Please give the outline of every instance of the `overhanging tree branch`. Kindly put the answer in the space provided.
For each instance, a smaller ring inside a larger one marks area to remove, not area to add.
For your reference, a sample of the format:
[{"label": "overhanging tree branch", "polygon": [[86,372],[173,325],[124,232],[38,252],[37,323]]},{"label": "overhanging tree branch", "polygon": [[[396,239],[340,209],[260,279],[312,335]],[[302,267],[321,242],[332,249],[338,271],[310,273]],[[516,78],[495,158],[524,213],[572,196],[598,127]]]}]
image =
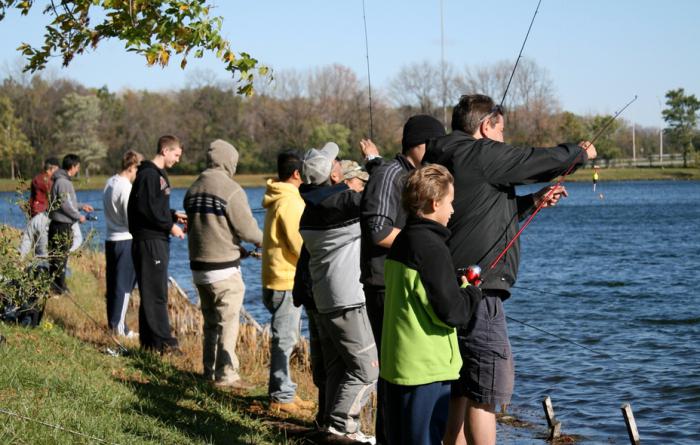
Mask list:
[{"label": "overhanging tree branch", "polygon": [[[253,94],[253,81],[256,76],[268,75],[268,67],[259,65],[258,61],[245,52],[235,53],[230,42],[221,36],[222,17],[209,15],[211,6],[208,0],[151,0],[147,1],[121,0],[64,0],[60,2],[62,13],[53,0],[49,0],[42,12],[52,18],[52,22],[46,25],[43,45],[37,47],[24,42],[17,48],[27,60],[25,71],[33,72],[44,69],[50,57],[60,54],[64,66],[68,66],[75,56],[97,46],[101,40],[111,38],[123,41],[127,51],[134,52],[144,57],[148,65],[168,65],[173,54],[181,57],[180,66],[184,69],[190,56],[201,58],[207,52],[214,54],[238,82],[238,93],[248,95]],[[0,21],[5,18],[7,10],[13,8],[19,10],[22,15],[27,15],[34,6],[34,0],[0,0]],[[93,27],[90,23],[91,11],[100,7],[102,20]]]}]

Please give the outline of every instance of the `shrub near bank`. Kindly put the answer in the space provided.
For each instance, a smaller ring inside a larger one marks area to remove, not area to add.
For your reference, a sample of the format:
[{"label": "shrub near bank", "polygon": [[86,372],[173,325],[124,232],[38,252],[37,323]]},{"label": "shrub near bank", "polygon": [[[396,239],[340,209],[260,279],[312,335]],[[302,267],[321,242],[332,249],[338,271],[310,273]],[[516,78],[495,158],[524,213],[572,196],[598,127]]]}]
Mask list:
[{"label": "shrub near bank", "polygon": [[[0,334],[8,339],[0,348],[0,408],[1,412],[0,443],[94,443],[98,438],[113,443],[285,443],[284,435],[267,415],[267,378],[269,358],[269,333],[259,331],[250,324],[242,324],[239,348],[243,376],[259,386],[252,393],[242,393],[217,390],[201,379],[201,316],[198,309],[171,288],[170,313],[184,353],[181,357],[162,357],[138,351],[138,343],[126,343],[130,355],[114,356],[104,352],[118,350],[117,346],[107,333],[104,303],[104,255],[98,252],[84,251],[70,258],[71,276],[69,282],[71,296],[48,299],[44,321],[38,329],[25,329],[0,323]],[[293,362],[293,374],[305,398],[316,399],[308,363],[308,352],[304,344]],[[7,411],[40,421],[58,425],[94,437],[90,439],[13,416]],[[132,328],[137,329],[137,296],[130,305],[128,319]],[[3,227],[16,240],[18,230]],[[310,419],[296,419],[303,423]]]}]

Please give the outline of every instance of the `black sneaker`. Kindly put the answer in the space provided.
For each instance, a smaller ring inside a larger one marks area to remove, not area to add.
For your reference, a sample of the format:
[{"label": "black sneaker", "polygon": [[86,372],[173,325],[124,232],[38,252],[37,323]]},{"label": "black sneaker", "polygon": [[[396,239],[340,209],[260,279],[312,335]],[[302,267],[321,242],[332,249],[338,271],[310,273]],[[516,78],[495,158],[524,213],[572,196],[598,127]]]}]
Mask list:
[{"label": "black sneaker", "polygon": [[178,345],[164,345],[160,350],[159,352],[161,356],[165,356],[180,357],[184,355],[184,352],[180,349]]}]

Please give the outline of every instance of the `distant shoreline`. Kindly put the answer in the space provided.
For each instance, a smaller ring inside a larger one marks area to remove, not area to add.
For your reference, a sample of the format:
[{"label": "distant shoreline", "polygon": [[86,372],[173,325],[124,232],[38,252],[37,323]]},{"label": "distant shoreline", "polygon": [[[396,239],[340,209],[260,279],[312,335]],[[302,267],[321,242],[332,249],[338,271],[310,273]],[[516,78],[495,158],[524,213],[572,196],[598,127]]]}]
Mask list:
[{"label": "distant shoreline", "polygon": [[[652,167],[654,168],[600,168],[600,182],[614,181],[676,180],[700,180],[700,168],[682,168],[678,167],[666,168]],[[264,187],[267,179],[275,177],[275,173],[264,173],[260,174],[236,174],[235,179],[242,187]],[[89,178],[81,177],[75,182],[76,190],[102,190],[107,179],[107,175],[96,175]],[[198,175],[170,175],[171,185],[176,188],[188,188]],[[588,182],[592,180],[592,170],[588,168],[576,172],[566,179],[570,182]],[[8,192],[17,190],[19,182],[8,178],[0,178],[0,192]],[[25,187],[29,187],[29,180],[25,180]]]}]

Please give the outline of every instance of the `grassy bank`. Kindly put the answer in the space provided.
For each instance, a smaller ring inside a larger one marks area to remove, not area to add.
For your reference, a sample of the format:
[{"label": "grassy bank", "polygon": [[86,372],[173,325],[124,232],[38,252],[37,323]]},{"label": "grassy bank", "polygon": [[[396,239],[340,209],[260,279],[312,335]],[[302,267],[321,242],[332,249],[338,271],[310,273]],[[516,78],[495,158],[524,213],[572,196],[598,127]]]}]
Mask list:
[{"label": "grassy bank", "polygon": [[[73,292],[72,297],[50,298],[46,308],[45,321],[40,328],[29,330],[0,324],[0,333],[8,339],[0,348],[0,409],[83,433],[94,438],[89,439],[0,412],[0,443],[54,444],[97,443],[95,438],[121,444],[282,443],[301,443],[310,432],[311,417],[292,419],[272,415],[267,409],[268,398],[266,393],[269,333],[259,332],[251,325],[243,324],[238,348],[244,377],[258,386],[252,392],[220,391],[201,379],[201,318],[197,309],[173,291],[170,296],[172,323],[185,353],[179,357],[163,357],[139,351],[137,343],[125,344],[130,353],[125,356],[114,356],[104,353],[108,349],[116,350],[116,346],[103,329],[106,324],[104,312],[104,257],[100,253],[88,252],[71,259],[72,276],[68,283]],[[293,374],[303,397],[314,400],[316,396],[308,367],[308,352],[303,344],[293,361]],[[129,307],[128,320],[133,330],[137,325],[136,300]]]},{"label": "grassy bank", "polygon": [[[600,181],[668,180],[700,180],[700,168],[661,168],[655,167],[653,168],[612,168],[600,170]],[[274,173],[267,174],[244,174],[236,175],[236,179],[243,187],[263,187],[267,178],[274,177]],[[107,176],[93,176],[89,178],[80,177],[75,184],[77,190],[101,190],[106,182]],[[171,175],[170,179],[172,184],[175,188],[188,188],[197,176],[191,175]],[[567,180],[572,182],[583,181],[590,181],[593,173],[591,169],[583,169],[572,174]],[[15,191],[20,183],[16,180],[1,178],[0,183],[0,191]],[[28,180],[25,185],[28,189]]]},{"label": "grassy bank", "polygon": [[[678,167],[668,168],[603,168],[599,170],[600,181],[631,181],[654,180],[700,180],[700,168],[682,168]],[[593,173],[592,169],[583,169],[577,171],[567,178],[567,181],[575,182],[582,181],[592,181],[592,177]]]}]

